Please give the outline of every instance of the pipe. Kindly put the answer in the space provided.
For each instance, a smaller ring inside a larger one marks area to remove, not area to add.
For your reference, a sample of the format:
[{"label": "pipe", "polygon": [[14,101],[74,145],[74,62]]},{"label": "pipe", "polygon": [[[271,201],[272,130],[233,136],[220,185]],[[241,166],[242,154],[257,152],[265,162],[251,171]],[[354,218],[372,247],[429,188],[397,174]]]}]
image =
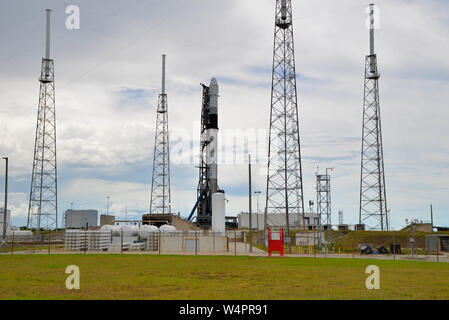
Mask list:
[{"label": "pipe", "polygon": [[198,206],[199,202],[203,197],[205,193],[205,190],[203,190],[197,200],[188,218],[186,218],[188,219],[186,220],[190,222],[193,217],[194,213]]}]

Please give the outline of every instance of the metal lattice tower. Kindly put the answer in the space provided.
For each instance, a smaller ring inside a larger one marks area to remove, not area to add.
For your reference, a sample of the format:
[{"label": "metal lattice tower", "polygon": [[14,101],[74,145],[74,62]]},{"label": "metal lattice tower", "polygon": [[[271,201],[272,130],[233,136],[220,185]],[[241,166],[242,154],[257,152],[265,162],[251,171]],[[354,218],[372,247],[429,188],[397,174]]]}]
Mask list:
[{"label": "metal lattice tower", "polygon": [[365,63],[364,99],[363,112],[362,143],[360,197],[359,224],[365,224],[367,229],[384,231],[389,229],[388,222],[384,166],[380,108],[378,80],[380,76],[378,71],[377,62],[377,56],[374,49],[374,5],[370,5],[370,55],[366,56]]},{"label": "metal lattice tower", "polygon": [[199,226],[206,227],[211,226],[212,216],[212,211],[209,193],[208,176],[208,167],[206,163],[206,149],[208,142],[205,135],[208,125],[210,104],[209,87],[203,84],[202,85],[203,90],[202,99],[201,124],[201,130],[200,135],[201,139],[200,144],[199,180],[197,190],[197,197],[202,199],[198,202],[197,213],[197,217],[196,221]]},{"label": "metal lattice tower", "polygon": [[327,229],[332,226],[331,217],[331,190],[329,169],[326,169],[326,174],[322,174],[316,173],[317,193],[317,213],[319,217],[319,229]]},{"label": "metal lattice tower", "polygon": [[293,28],[292,19],[292,9],[291,0],[276,0],[273,64],[271,105],[267,181],[265,217],[265,230],[270,223],[267,219],[268,214],[284,214],[286,218],[287,235],[290,229],[289,215],[298,214],[298,229],[301,221],[304,228],[304,208],[300,142],[297,97]]},{"label": "metal lattice tower", "polygon": [[338,215],[339,213],[339,225],[343,225],[344,223],[344,215],[342,210],[339,210]]},{"label": "metal lattice tower", "polygon": [[48,230],[57,229],[57,213],[58,209],[57,200],[57,176],[56,153],[56,128],[55,105],[54,66],[54,62],[50,57],[50,20],[51,10],[47,9],[46,14],[47,18],[46,33],[46,55],[42,60],[41,75],[39,79],[40,83],[40,90],[35,141],[33,166],[28,215],[27,228],[36,228],[39,235],[41,228]]},{"label": "metal lattice tower", "polygon": [[157,115],[154,152],[153,155],[153,163],[152,182],[150,208],[150,214],[171,214],[170,172],[169,149],[168,109],[167,96],[165,90],[165,55],[163,55],[162,62],[162,92],[159,96]]}]

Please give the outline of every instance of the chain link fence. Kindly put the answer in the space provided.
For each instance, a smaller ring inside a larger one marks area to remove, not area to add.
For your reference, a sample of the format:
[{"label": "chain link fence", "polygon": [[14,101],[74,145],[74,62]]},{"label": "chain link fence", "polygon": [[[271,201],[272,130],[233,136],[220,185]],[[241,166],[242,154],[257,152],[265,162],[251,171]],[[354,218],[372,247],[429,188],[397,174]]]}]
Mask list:
[{"label": "chain link fence", "polygon": [[[123,253],[205,255],[252,255],[267,256],[267,238],[263,231],[252,231],[252,242],[249,231],[228,231],[224,233],[214,233],[202,230],[166,233],[160,232],[150,232],[144,235],[122,231],[118,233],[110,231],[78,230],[68,230],[64,232],[43,232],[39,235],[15,232],[6,237],[6,243],[2,243],[1,251],[5,254],[24,254],[45,253],[49,254],[72,253]],[[285,252],[286,256],[305,257],[389,259],[390,260],[414,260],[444,262],[449,262],[449,235],[442,233],[428,233],[410,230],[380,232],[370,231],[293,231],[285,237]]]}]

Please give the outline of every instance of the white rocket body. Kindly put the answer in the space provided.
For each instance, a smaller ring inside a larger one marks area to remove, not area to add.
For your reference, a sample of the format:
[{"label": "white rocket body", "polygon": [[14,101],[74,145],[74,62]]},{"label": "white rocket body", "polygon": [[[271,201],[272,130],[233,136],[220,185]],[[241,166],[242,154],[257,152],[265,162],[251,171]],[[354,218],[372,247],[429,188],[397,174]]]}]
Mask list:
[{"label": "white rocket body", "polygon": [[218,159],[218,97],[219,89],[218,84],[215,78],[212,78],[209,88],[210,109],[209,112],[209,125],[206,132],[208,144],[206,147],[206,163],[209,169],[209,184],[211,197],[212,213],[212,231],[217,232],[225,232],[225,195],[223,191],[219,192],[217,180],[218,176],[218,167],[217,165]]}]

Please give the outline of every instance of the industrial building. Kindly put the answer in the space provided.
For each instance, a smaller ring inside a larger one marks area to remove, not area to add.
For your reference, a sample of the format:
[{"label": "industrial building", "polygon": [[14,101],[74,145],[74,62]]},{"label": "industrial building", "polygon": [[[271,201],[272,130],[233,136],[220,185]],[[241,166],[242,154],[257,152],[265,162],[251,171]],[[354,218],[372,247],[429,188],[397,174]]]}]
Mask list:
[{"label": "industrial building", "polygon": [[426,247],[426,251],[431,252],[449,252],[449,235],[443,234],[434,234],[432,235],[426,235],[425,237]]},{"label": "industrial building", "polygon": [[[306,230],[314,230],[318,228],[319,222],[319,215],[315,213],[304,213],[304,219]],[[285,226],[286,224],[285,218],[286,219],[285,215],[275,214],[267,214],[267,227],[272,227]],[[265,215],[253,213],[251,219],[252,217],[252,228],[258,230],[264,230],[265,226]],[[302,215],[294,214],[289,214],[289,222],[291,226],[296,228],[303,229],[303,222]],[[238,225],[239,229],[249,229],[249,213],[240,213],[237,217],[238,221]]]},{"label": "industrial building", "polygon": [[86,226],[90,227],[94,227],[98,226],[98,210],[74,210],[70,209],[65,211],[65,229],[78,229],[85,228]]},{"label": "industrial building", "polygon": [[[4,208],[0,208],[0,236],[3,236],[4,224]],[[6,235],[9,235],[11,231],[10,218],[10,210],[7,210],[6,219]]]},{"label": "industrial building", "polygon": [[165,224],[173,226],[178,230],[183,231],[196,230],[200,230],[195,224],[188,221],[176,215],[170,214],[146,214],[142,216],[143,225],[151,225],[159,227]]}]

